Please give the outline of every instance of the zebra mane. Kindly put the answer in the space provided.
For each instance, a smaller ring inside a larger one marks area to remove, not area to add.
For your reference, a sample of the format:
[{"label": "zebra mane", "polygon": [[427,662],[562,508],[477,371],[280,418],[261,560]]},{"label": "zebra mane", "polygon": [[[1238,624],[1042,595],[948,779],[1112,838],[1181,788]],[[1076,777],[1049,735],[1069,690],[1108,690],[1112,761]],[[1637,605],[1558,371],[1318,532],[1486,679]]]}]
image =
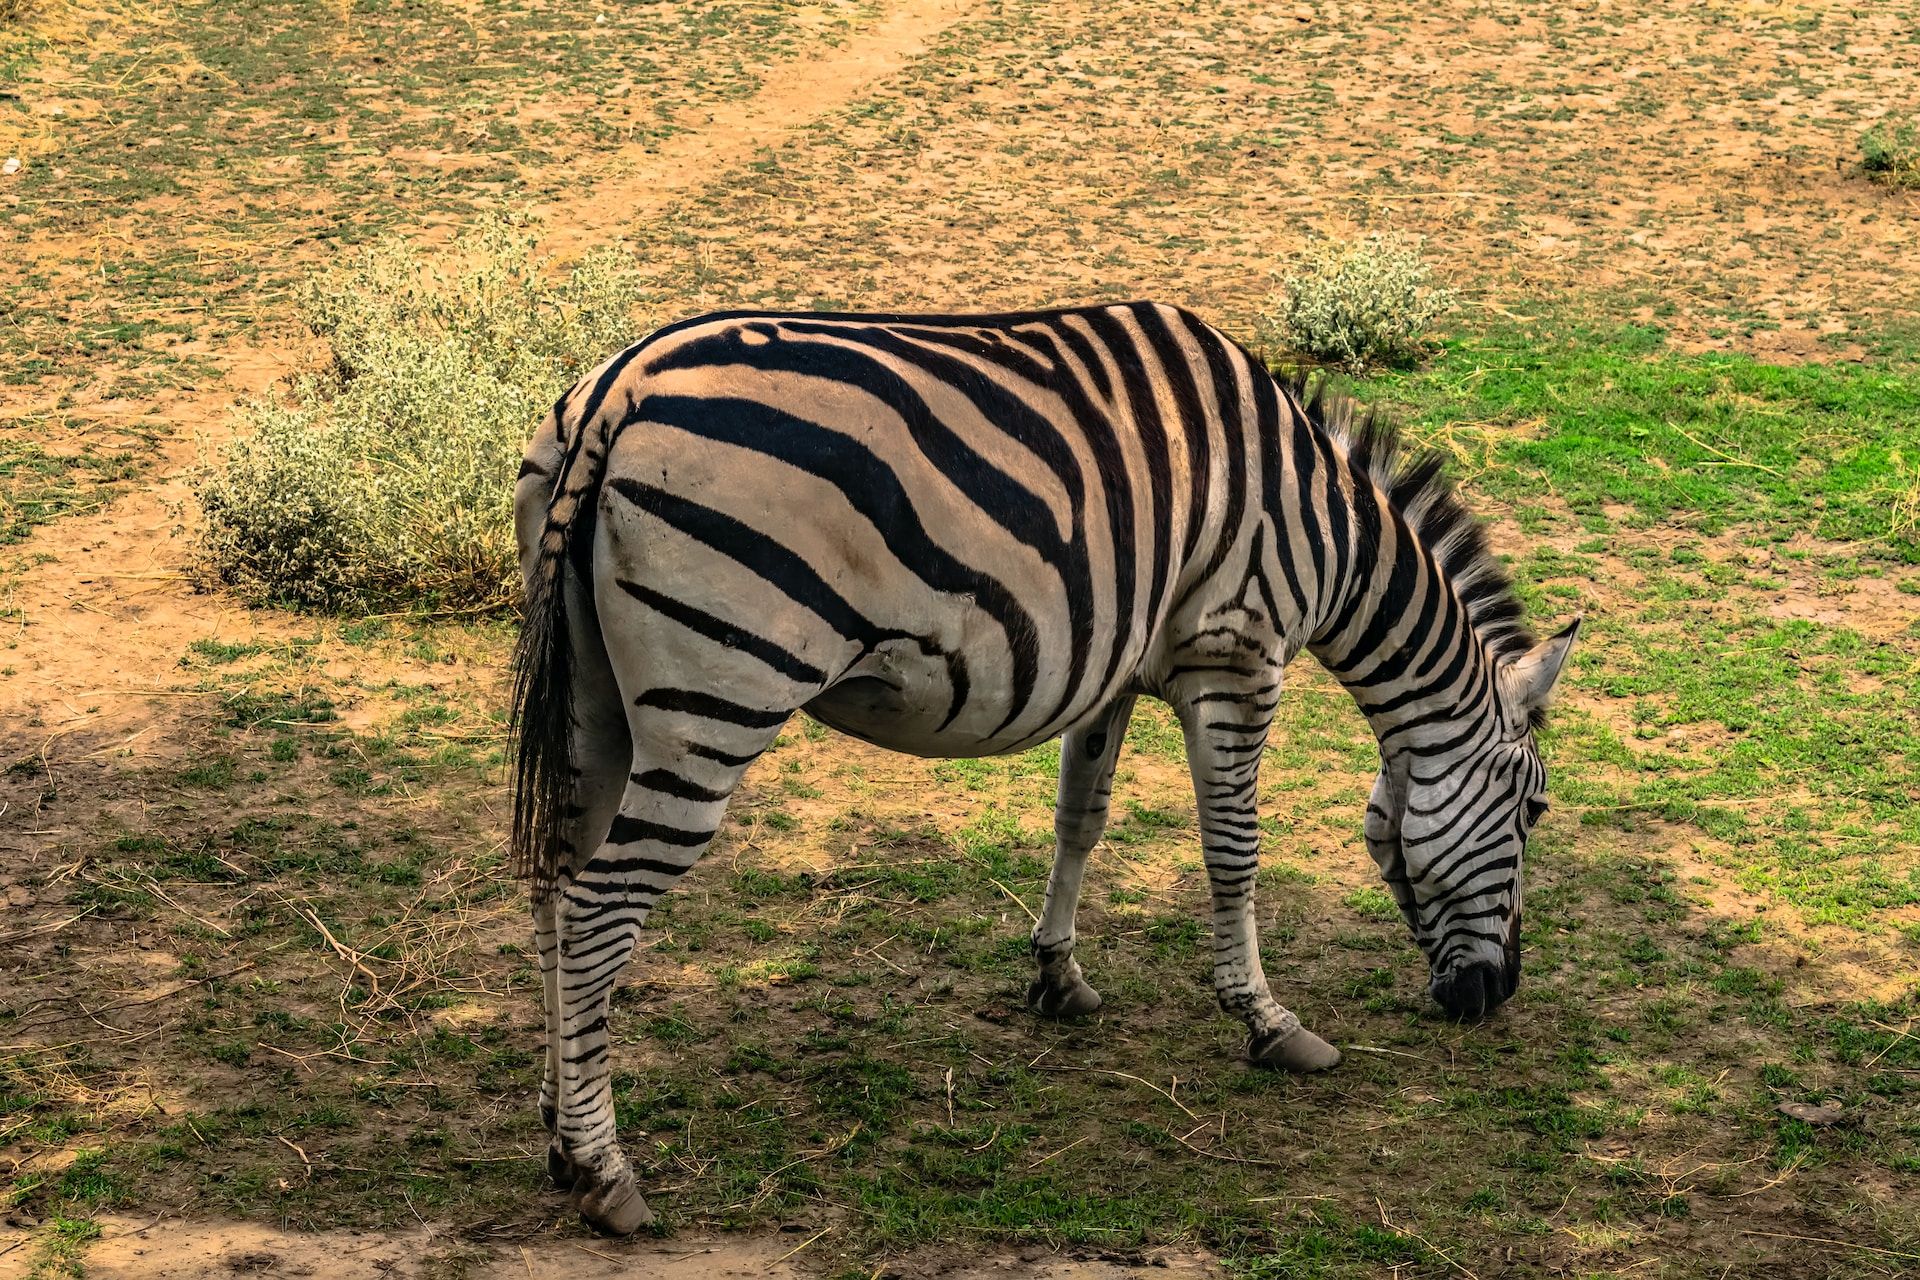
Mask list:
[{"label": "zebra mane", "polygon": [[1484,531],[1447,477],[1443,452],[1411,443],[1389,417],[1376,408],[1361,406],[1325,378],[1296,375],[1283,384],[1288,397],[1305,417],[1342,445],[1355,472],[1378,486],[1430,553],[1464,605],[1473,630],[1496,661],[1515,659],[1533,647],[1537,638],[1528,627],[1510,575],[1490,547]]}]

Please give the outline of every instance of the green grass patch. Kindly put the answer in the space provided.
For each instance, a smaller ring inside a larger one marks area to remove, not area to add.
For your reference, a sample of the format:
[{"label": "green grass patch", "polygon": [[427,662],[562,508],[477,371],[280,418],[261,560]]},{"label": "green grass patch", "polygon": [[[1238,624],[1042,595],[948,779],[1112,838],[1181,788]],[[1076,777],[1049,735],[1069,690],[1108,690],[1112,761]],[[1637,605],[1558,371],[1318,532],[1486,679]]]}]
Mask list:
[{"label": "green grass patch", "polygon": [[1798,530],[1830,541],[1862,543],[1863,552],[1920,563],[1920,366],[1911,362],[1775,365],[1732,354],[1685,355],[1671,350],[1657,328],[1595,328],[1558,320],[1451,340],[1426,371],[1371,379],[1364,392],[1404,405],[1413,431],[1457,456],[1476,496],[1522,505],[1550,499],[1604,529],[1610,507],[1627,507],[1636,521],[1678,520],[1709,534],[1743,523],[1764,524],[1784,539]]},{"label": "green grass patch", "polygon": [[26,440],[0,437],[0,547],[23,540],[33,528],[65,515],[98,508],[115,488],[143,473],[148,456],[129,450],[103,451],[88,449],[75,453],[52,453]]}]

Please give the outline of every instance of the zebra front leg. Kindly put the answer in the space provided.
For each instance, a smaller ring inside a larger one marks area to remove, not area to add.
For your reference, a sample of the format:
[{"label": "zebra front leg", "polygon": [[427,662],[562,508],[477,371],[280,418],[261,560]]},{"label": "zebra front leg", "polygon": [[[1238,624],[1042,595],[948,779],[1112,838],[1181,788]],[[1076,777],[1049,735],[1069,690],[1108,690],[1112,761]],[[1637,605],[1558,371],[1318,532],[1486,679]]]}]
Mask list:
[{"label": "zebra front leg", "polygon": [[1057,852],[1051,868],[1042,916],[1032,931],[1031,940],[1039,974],[1028,990],[1028,1005],[1034,1013],[1051,1018],[1087,1015],[1100,1007],[1101,997],[1085,980],[1073,954],[1075,914],[1087,859],[1104,830],[1109,811],[1113,773],[1135,699],[1127,694],[1102,709],[1087,723],[1066,733],[1062,741],[1056,809]]},{"label": "zebra front leg", "polygon": [[1339,1063],[1341,1054],[1274,999],[1261,966],[1253,902],[1260,854],[1256,799],[1259,767],[1278,683],[1268,691],[1203,695],[1182,712],[1189,762],[1197,797],[1204,854],[1211,889],[1215,987],[1221,1009],[1244,1020],[1250,1030],[1248,1057],[1254,1065],[1298,1072],[1322,1071]]}]

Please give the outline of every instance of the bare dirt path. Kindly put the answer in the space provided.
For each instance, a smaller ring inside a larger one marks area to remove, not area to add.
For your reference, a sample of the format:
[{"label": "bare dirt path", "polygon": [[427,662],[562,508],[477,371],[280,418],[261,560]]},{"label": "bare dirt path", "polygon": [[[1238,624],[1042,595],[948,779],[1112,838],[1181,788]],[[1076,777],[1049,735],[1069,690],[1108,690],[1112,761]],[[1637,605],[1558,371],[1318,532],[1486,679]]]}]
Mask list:
[{"label": "bare dirt path", "polygon": [[660,146],[634,145],[616,152],[599,167],[590,190],[578,198],[550,206],[542,212],[550,228],[549,247],[562,251],[583,249],[605,241],[636,220],[667,210],[674,198],[786,142],[801,129],[834,108],[858,97],[870,86],[896,73],[926,51],[940,33],[986,7],[980,0],[910,0],[892,5],[880,22],[824,56],[774,69],[752,97],[701,110],[692,132],[675,135]]},{"label": "bare dirt path", "polygon": [[[197,639],[276,645],[313,630],[303,620],[244,608],[225,595],[195,591],[188,571],[192,561],[190,471],[206,442],[225,435],[234,401],[266,390],[298,364],[298,352],[284,348],[218,352],[223,377],[172,397],[160,409],[170,435],[150,482],[95,513],[43,526],[16,556],[21,570],[0,581],[0,603],[22,615],[2,660],[13,671],[0,685],[0,742],[9,758],[53,752],[59,739],[78,733],[88,743],[144,727],[151,695],[170,693],[177,683],[179,656]],[[910,64],[941,32],[985,7],[979,0],[903,0],[887,5],[879,22],[819,58],[776,67],[752,97],[701,111],[686,131],[655,148],[635,145],[586,164],[592,175],[577,197],[542,210],[554,250],[573,253],[609,239],[624,225],[667,208],[673,198],[751,159]],[[164,746],[151,735],[128,746],[137,756]]]},{"label": "bare dirt path", "polygon": [[[669,1240],[594,1241],[590,1244],[549,1238],[508,1245],[477,1245],[433,1228],[388,1232],[290,1232],[251,1222],[149,1221],[121,1216],[100,1217],[101,1238],[86,1253],[87,1276],[103,1280],[193,1280],[262,1274],[320,1280],[401,1280],[458,1274],[473,1280],[618,1280],[638,1276],[668,1280],[795,1280],[808,1274],[803,1261],[809,1247],[824,1233],[756,1232],[713,1237],[678,1235]],[[912,1280],[1208,1280],[1222,1274],[1213,1259],[1196,1253],[1158,1253],[1139,1264],[1065,1259],[1032,1250],[959,1256],[933,1251],[891,1263],[886,1274]],[[0,1277],[22,1274],[24,1252],[0,1256]]]},{"label": "bare dirt path", "polygon": [[[801,1275],[784,1257],[806,1239],[772,1235],[579,1244],[548,1239],[487,1250],[430,1229],[387,1232],[289,1232],[250,1222],[151,1222],[105,1215],[97,1221],[103,1236],[86,1251],[86,1275],[107,1280],[206,1280],[213,1277],[257,1275],[325,1280],[406,1280],[413,1277],[456,1274],[479,1280],[561,1280],[601,1280],[640,1275],[670,1280],[730,1280],[748,1276],[784,1280]],[[7,1271],[8,1262],[25,1258],[0,1259],[0,1276],[26,1273]]]}]

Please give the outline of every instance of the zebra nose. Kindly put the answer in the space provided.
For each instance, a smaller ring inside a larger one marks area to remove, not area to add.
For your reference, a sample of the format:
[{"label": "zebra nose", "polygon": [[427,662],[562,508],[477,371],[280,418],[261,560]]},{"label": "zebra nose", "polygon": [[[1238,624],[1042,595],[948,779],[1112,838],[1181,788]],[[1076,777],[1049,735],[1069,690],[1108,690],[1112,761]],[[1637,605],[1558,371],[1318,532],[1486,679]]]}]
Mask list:
[{"label": "zebra nose", "polygon": [[1510,998],[1517,988],[1522,969],[1521,924],[1519,912],[1514,913],[1504,947],[1504,994],[1502,998]]},{"label": "zebra nose", "polygon": [[1430,990],[1433,997],[1449,1016],[1462,1021],[1478,1021],[1509,998],[1517,987],[1518,966],[1497,966],[1487,961],[1476,961],[1458,967],[1433,979]]}]

